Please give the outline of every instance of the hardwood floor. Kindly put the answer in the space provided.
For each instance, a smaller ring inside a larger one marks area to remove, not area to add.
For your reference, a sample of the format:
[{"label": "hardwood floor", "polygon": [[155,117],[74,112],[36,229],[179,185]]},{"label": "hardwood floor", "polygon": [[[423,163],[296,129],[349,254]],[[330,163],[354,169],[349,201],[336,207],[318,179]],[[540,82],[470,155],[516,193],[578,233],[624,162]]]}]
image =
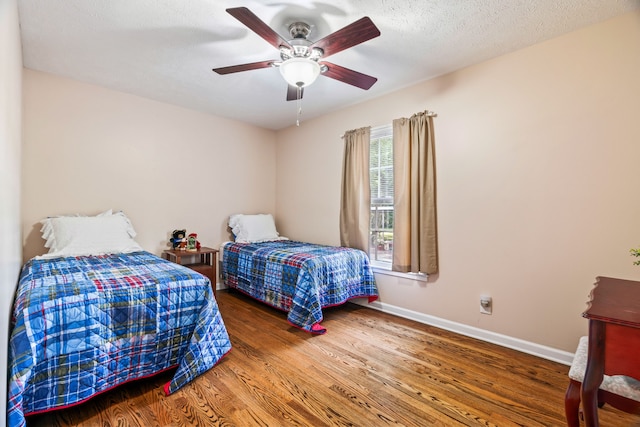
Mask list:
[{"label": "hardwood floor", "polygon": [[[260,304],[236,292],[218,291],[217,297],[234,348],[218,365],[171,396],[165,397],[161,386],[172,377],[170,372],[119,387],[76,407],[29,418],[29,426],[322,426],[328,425],[353,426],[565,426],[563,400],[568,378],[567,366],[352,304],[325,310],[326,335],[312,336],[289,325],[284,313]],[[606,406],[600,410],[601,426],[640,426],[640,419]]]}]

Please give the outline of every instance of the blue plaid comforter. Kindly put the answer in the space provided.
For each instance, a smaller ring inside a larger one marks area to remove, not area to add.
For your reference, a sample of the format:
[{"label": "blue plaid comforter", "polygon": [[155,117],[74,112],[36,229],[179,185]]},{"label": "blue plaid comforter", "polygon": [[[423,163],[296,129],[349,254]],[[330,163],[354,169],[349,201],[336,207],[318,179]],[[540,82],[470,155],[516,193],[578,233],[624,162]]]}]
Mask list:
[{"label": "blue plaid comforter", "polygon": [[73,405],[125,382],[149,376],[177,365],[173,379],[165,385],[165,393],[170,394],[215,365],[230,350],[231,345],[208,279],[200,274],[146,252],[135,252],[126,254],[29,260],[23,267],[18,286],[11,324],[9,352],[8,426],[25,426],[25,415]]},{"label": "blue plaid comforter", "polygon": [[228,286],[235,288],[252,297],[289,313],[287,320],[293,325],[311,333],[323,333],[327,331],[320,324],[323,318],[322,308],[341,304],[352,298],[369,297],[370,302],[378,298],[378,292],[367,254],[360,250],[343,247],[333,247],[287,240],[256,243],[226,243],[223,247],[223,276]]}]

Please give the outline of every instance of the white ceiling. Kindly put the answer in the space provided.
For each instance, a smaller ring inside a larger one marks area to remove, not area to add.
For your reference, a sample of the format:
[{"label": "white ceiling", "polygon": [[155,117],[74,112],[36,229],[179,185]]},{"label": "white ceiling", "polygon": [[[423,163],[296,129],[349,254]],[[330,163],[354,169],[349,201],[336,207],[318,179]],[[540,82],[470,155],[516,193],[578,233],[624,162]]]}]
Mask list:
[{"label": "white ceiling", "polygon": [[226,75],[212,73],[212,68],[280,58],[277,50],[226,12],[225,8],[245,6],[286,39],[290,38],[287,29],[290,22],[302,20],[314,26],[308,39],[316,41],[364,16],[369,16],[381,32],[381,36],[329,57],[330,62],[379,78],[368,92],[323,76],[304,91],[302,121],[447,73],[640,8],[640,0],[325,0],[321,1],[183,0],[18,0],[23,51],[24,66],[156,100],[242,121],[270,129],[281,129],[295,124],[296,105],[286,101],[286,84],[275,67]]}]

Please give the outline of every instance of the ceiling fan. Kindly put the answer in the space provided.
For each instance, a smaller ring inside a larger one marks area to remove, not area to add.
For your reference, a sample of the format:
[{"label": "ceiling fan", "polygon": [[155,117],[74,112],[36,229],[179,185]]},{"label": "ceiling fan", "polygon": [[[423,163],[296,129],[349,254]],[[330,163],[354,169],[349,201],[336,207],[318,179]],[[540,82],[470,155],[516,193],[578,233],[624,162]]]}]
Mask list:
[{"label": "ceiling fan", "polygon": [[376,82],[377,78],[328,62],[324,58],[364,42],[380,35],[380,31],[368,17],[364,17],[341,29],[313,43],[308,37],[311,31],[311,26],[303,22],[294,22],[289,27],[291,40],[285,40],[246,7],[228,8],[226,11],[273,46],[279,50],[281,61],[270,60],[217,68],[212,70],[220,75],[271,67],[278,67],[282,75],[288,84],[287,101],[302,99],[303,87],[310,85],[321,74],[327,77],[367,90]]}]

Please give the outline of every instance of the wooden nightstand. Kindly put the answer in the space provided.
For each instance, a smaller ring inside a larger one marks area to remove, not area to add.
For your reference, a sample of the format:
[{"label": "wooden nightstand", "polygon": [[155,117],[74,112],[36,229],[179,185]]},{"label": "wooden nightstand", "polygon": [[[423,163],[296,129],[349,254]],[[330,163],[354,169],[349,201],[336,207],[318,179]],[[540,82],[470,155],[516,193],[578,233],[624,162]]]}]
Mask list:
[{"label": "wooden nightstand", "polygon": [[212,288],[215,296],[217,279],[216,272],[218,250],[207,247],[201,247],[198,251],[176,250],[163,250],[163,258],[189,268],[202,274],[210,279]]}]

